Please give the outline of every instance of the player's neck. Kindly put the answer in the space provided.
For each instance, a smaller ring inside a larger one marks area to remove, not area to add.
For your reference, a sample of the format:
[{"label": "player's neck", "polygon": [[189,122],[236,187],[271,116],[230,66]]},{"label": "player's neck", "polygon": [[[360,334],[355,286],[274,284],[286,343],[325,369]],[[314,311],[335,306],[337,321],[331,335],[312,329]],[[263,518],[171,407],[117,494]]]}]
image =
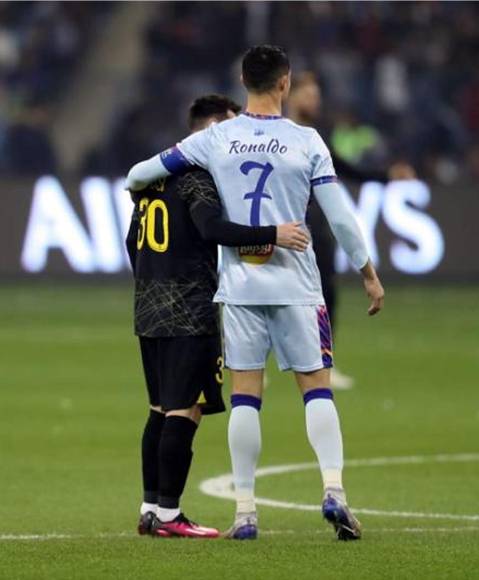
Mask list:
[{"label": "player's neck", "polygon": [[268,115],[281,116],[282,112],[282,108],[281,95],[272,94],[270,93],[258,95],[250,93],[248,96],[246,111],[256,115]]}]

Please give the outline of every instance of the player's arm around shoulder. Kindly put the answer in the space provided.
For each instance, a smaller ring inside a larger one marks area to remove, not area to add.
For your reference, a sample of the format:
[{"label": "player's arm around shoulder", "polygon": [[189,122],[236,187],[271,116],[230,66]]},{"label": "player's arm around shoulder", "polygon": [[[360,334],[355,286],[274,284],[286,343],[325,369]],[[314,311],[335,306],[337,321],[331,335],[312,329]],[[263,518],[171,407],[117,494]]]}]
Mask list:
[{"label": "player's arm around shoulder", "polygon": [[309,242],[309,237],[298,222],[273,226],[250,226],[236,223],[224,219],[220,197],[214,181],[208,172],[198,168],[181,177],[178,184],[179,193],[184,202],[188,205],[192,219],[202,238],[206,241],[232,247],[237,247],[245,245],[261,245],[274,244],[284,248],[300,251],[305,251]]},{"label": "player's arm around shoulder", "polygon": [[207,242],[222,243],[218,238],[218,230],[217,225],[221,222],[222,216],[222,208],[220,199],[215,182],[209,173],[202,169],[197,167],[187,173],[179,179],[177,191],[181,199],[188,207],[192,219],[203,240]]},{"label": "player's arm around shoulder", "polygon": [[161,178],[169,176],[169,172],[162,161],[161,156],[158,154],[148,159],[140,162],[134,165],[129,171],[126,179],[125,188],[131,192],[141,191],[153,182]]},{"label": "player's arm around shoulder", "polygon": [[170,175],[180,175],[188,170],[195,165],[206,168],[208,167],[210,146],[214,129],[210,127],[192,134],[181,141],[178,145],[171,147],[152,157],[136,164],[129,170],[126,182],[126,189],[133,191],[138,191],[144,189],[152,182]]}]

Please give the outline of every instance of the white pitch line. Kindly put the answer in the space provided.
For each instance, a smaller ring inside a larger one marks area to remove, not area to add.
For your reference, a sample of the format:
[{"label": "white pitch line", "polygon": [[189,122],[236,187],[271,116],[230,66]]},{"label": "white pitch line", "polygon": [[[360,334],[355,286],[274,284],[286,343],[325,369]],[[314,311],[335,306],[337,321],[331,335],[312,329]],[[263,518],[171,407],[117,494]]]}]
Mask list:
[{"label": "white pitch line", "polygon": [[[402,533],[411,534],[434,533],[446,533],[451,532],[455,533],[475,531],[479,531],[479,527],[475,526],[464,526],[460,527],[424,528],[367,528],[364,532],[365,534],[376,533],[380,534],[385,533]],[[282,530],[260,530],[260,535],[307,535],[311,534],[324,535],[331,535],[331,530],[311,530],[298,532],[297,530],[288,529]]]},{"label": "white pitch line", "polygon": [[479,461],[479,453],[461,453],[459,454],[443,454],[411,456],[393,457],[382,457],[366,459],[346,460],[344,465],[347,467],[368,467],[394,465],[416,464],[437,463],[448,463],[475,462]]},{"label": "white pitch line", "polygon": [[48,540],[67,539],[71,539],[77,537],[72,535],[66,534],[58,534],[53,533],[44,535],[38,534],[21,534],[17,535],[13,534],[6,534],[0,535],[0,541],[30,541],[34,540],[41,541]]},{"label": "white pitch line", "polygon": [[[122,532],[118,533],[105,533],[89,535],[75,534],[61,534],[53,533],[41,535],[42,534],[0,534],[0,541],[38,541],[61,540],[96,539],[137,538],[138,534],[131,532]],[[479,527],[475,526],[462,526],[464,527],[420,528],[367,528],[365,534],[376,534],[391,533],[398,534],[402,533],[409,534],[448,533],[475,532],[479,531]],[[287,535],[324,535],[331,536],[331,530],[300,530],[284,529],[282,530],[260,530],[260,536]]]},{"label": "white pitch line", "polygon": [[[384,457],[350,460],[344,463],[349,467],[376,467],[380,466],[437,463],[446,463],[475,462],[479,461],[479,453],[463,453],[459,454],[444,454],[416,456]],[[353,508],[356,513],[365,515],[407,518],[455,520],[459,521],[479,521],[479,514],[457,514],[443,513],[411,512],[392,510],[379,510],[367,508]],[[200,485],[200,490],[207,495],[222,499],[235,500],[232,474],[223,474],[223,475],[205,480]],[[316,463],[299,463],[264,467],[256,470],[256,477],[262,477],[319,468]],[[321,505],[281,501],[268,498],[257,497],[256,504],[283,509],[291,509],[305,511],[321,511]]]},{"label": "white pitch line", "polygon": [[132,532],[119,532],[115,533],[102,533],[90,535],[74,534],[46,533],[48,534],[0,534],[0,541],[36,541],[59,540],[66,539],[70,540],[83,539],[101,539],[129,537],[135,537],[139,535]]},{"label": "white pitch line", "polygon": [[433,513],[423,512],[390,511],[378,510],[366,508],[352,508],[355,513],[360,514],[374,516],[385,516],[402,518],[435,519],[440,519],[460,521],[479,521],[479,514],[470,515],[464,514]]},{"label": "white pitch line", "polygon": [[[479,453],[465,453],[461,454],[441,454],[426,456],[383,457],[351,460],[345,462],[347,467],[373,467],[393,465],[440,463],[474,462],[479,461]],[[120,532],[118,533],[102,533],[94,535],[82,535],[53,533],[47,534],[0,534],[0,541],[38,541],[72,539],[90,539],[136,537],[133,532]],[[479,514],[455,514],[416,512],[386,511],[367,508],[358,508],[353,510],[359,514],[375,516],[384,516],[404,518],[416,518],[439,519],[469,521],[479,521]],[[232,474],[226,474],[203,481],[200,485],[200,490],[207,495],[223,499],[235,500]],[[420,528],[376,528],[366,529],[367,533],[439,533],[473,531],[479,531],[479,527],[465,526],[466,527]],[[265,467],[257,470],[256,477],[262,477],[311,469],[317,469],[317,463],[302,463]],[[267,498],[257,498],[257,504],[286,509],[293,509],[307,511],[320,511],[321,506],[317,505],[278,501]],[[260,532],[265,535],[284,534],[300,534],[305,533],[292,530],[267,530]],[[308,533],[326,534],[326,531],[316,530]]]}]

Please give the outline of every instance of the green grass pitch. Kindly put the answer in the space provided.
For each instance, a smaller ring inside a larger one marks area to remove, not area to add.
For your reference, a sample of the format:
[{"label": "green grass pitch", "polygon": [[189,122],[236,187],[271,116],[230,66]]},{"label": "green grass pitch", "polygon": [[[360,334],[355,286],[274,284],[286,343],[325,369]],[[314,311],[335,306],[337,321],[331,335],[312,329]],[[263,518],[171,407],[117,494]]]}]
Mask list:
[{"label": "green grass pitch", "polygon": [[[186,578],[205,579],[242,578],[268,580],[294,579],[479,578],[479,462],[476,454],[453,463],[448,455],[479,453],[479,288],[388,288],[385,312],[372,320],[365,315],[367,303],[359,287],[342,291],[336,359],[341,368],[357,377],[356,389],[336,395],[342,421],[348,459],[446,455],[444,461],[347,467],[345,481],[352,507],[379,511],[384,515],[362,514],[364,539],[354,543],[338,543],[318,512],[260,506],[261,538],[256,542],[150,539],[135,536],[140,489],[138,444],[146,412],[146,401],[136,342],[131,333],[131,289],[127,286],[23,286],[3,286],[0,291],[0,579],[85,579]],[[263,412],[263,450],[260,467],[314,461],[305,437],[302,403],[290,375],[279,373],[271,362]],[[227,528],[233,515],[233,502],[203,495],[198,488],[203,480],[229,472],[225,415],[205,419],[197,438],[194,463],[183,507],[188,515],[204,524]],[[260,497],[298,504],[318,504],[321,497],[320,476],[314,469],[261,477],[256,490]]]}]

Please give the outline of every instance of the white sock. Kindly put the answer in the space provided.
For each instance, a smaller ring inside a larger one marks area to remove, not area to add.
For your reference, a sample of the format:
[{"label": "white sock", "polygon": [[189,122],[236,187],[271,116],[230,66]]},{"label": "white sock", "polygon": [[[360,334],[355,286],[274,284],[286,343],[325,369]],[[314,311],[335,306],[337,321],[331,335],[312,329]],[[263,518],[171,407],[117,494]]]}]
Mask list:
[{"label": "white sock", "polygon": [[156,514],[157,510],[157,504],[148,503],[144,501],[141,505],[140,510],[140,515],[144,515],[148,512],[152,512]]},{"label": "white sock", "polygon": [[[259,415],[258,409],[248,404],[241,404],[232,408],[229,421],[228,437],[237,504],[237,513],[249,513],[255,511],[254,491],[255,477],[255,471],[261,447],[261,435]],[[260,405],[260,400],[254,397],[250,398],[256,400]]]},{"label": "white sock", "polygon": [[166,508],[158,507],[157,514],[157,515],[161,522],[170,522],[176,518],[180,513],[180,509],[178,508]]},{"label": "white sock", "polygon": [[342,438],[338,414],[333,401],[327,398],[315,398],[308,401],[305,406],[306,424],[308,439],[318,459],[322,475],[324,488],[332,488],[342,490],[343,449]]}]

